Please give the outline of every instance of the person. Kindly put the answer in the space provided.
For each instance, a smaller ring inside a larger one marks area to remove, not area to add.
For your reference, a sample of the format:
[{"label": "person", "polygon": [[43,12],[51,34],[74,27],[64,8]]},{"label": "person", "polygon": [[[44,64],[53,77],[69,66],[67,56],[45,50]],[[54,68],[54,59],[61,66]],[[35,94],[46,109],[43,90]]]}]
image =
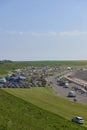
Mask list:
[{"label": "person", "polygon": [[75,98],[72,100],[75,102],[77,102],[77,99]]}]

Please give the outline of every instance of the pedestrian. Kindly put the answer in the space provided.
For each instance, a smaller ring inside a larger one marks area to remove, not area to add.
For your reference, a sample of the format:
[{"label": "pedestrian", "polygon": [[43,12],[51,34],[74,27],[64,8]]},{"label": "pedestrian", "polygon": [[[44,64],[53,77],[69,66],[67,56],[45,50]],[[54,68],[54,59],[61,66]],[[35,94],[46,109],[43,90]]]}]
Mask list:
[{"label": "pedestrian", "polygon": [[75,98],[72,100],[75,102],[77,102],[77,99]]}]

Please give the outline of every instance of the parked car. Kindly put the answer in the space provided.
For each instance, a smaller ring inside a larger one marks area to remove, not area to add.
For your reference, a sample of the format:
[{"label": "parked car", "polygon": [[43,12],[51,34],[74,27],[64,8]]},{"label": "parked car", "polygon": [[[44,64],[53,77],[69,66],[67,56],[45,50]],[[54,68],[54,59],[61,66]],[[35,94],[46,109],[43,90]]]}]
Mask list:
[{"label": "parked car", "polygon": [[76,97],[76,92],[75,91],[71,91],[68,93],[68,97]]},{"label": "parked car", "polygon": [[64,88],[68,88],[69,86],[70,85],[66,82],[64,86]]},{"label": "parked car", "polygon": [[59,83],[60,86],[65,86],[65,82],[60,80]]},{"label": "parked car", "polygon": [[84,119],[82,117],[76,116],[78,117],[74,117],[72,118],[72,122],[74,122],[79,124],[83,124],[84,123]]},{"label": "parked car", "polygon": [[4,78],[0,78],[0,83],[6,83],[6,79]]}]

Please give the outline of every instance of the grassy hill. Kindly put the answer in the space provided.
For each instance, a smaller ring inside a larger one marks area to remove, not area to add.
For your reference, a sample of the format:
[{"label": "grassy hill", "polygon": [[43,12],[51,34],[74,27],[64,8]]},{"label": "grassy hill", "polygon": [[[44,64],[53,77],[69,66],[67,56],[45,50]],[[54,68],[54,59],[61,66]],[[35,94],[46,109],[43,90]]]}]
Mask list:
[{"label": "grassy hill", "polygon": [[48,111],[42,109],[32,104],[21,99],[11,95],[0,89],[0,130],[86,130],[86,128],[79,125],[73,123],[65,119],[58,115],[52,113]]},{"label": "grassy hill", "polygon": [[52,90],[52,89],[48,87],[42,88],[44,87],[33,87],[35,88],[25,89],[12,89],[8,88],[4,89],[5,91],[18,97],[22,99],[39,107],[43,109],[51,112],[61,116],[62,117],[66,119],[70,120],[73,118],[71,117],[78,116],[82,116],[85,120],[85,122],[84,126],[86,126],[87,128],[87,115],[86,117],[87,111],[87,105],[78,103],[76,102],[70,101],[66,99],[58,97]]}]

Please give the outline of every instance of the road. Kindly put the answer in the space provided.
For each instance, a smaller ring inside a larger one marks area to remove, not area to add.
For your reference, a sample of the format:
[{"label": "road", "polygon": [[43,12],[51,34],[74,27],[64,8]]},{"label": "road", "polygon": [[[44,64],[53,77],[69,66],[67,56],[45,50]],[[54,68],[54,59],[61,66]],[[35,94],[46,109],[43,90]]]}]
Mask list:
[{"label": "road", "polygon": [[[60,76],[60,74],[57,75],[52,76],[48,76],[46,79],[47,81],[50,85],[50,86],[58,96],[65,98],[72,101],[74,100],[74,98],[70,98],[68,97],[68,93],[72,90],[73,90],[74,87],[79,89],[83,89],[82,88],[80,85],[73,83],[75,82],[69,83],[68,88],[66,88],[63,86],[59,86],[58,82],[56,81],[58,76]],[[78,90],[77,92],[76,90],[76,97],[77,101],[83,103],[87,103],[87,93],[80,93],[82,92]],[[65,76],[65,72],[63,73],[62,73],[61,77],[62,75],[62,77]]]}]

